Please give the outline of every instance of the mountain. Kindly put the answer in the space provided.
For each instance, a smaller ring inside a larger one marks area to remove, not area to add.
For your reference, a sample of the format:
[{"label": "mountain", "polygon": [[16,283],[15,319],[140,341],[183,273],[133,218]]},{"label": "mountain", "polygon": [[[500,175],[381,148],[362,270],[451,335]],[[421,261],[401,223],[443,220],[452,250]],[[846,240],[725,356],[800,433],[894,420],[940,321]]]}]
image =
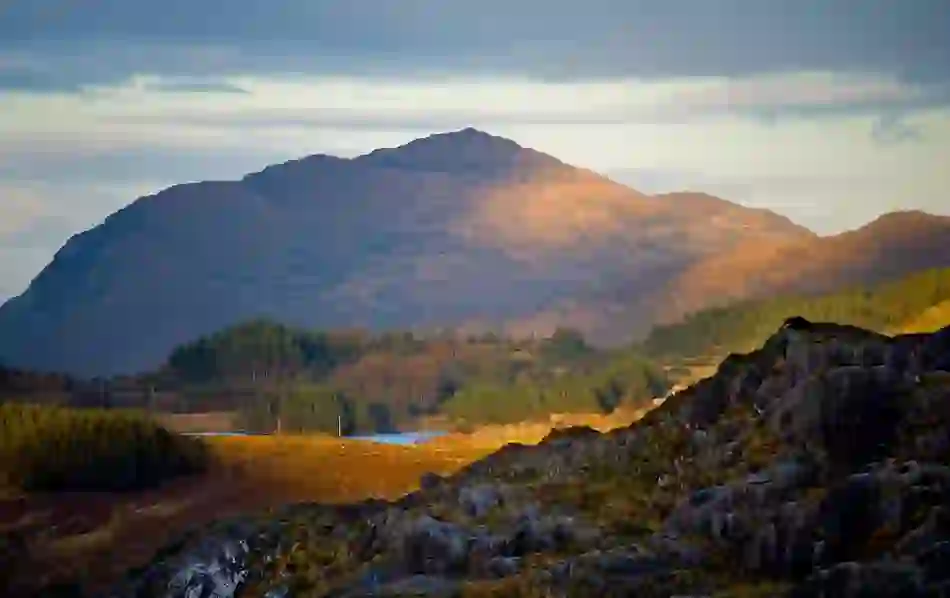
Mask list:
[{"label": "mountain", "polygon": [[470,129],[421,138],[398,148],[384,149],[351,159],[317,155],[269,167],[236,181],[216,181],[179,185],[139,199],[90,230],[72,237],[23,294],[0,308],[0,355],[10,364],[88,374],[105,374],[150,368],[165,358],[173,346],[252,317],[269,317],[308,327],[363,326],[373,328],[412,327],[478,321],[492,325],[536,313],[565,299],[581,299],[618,280],[626,281],[628,293],[645,292],[696,260],[747,241],[811,238],[811,232],[773,214],[707,198],[700,216],[674,198],[651,197],[503,138]]},{"label": "mountain", "polygon": [[651,323],[669,324],[679,320],[686,314],[739,301],[760,299],[777,296],[830,293],[853,285],[873,285],[923,270],[950,265],[950,218],[917,211],[901,211],[887,214],[860,228],[836,235],[744,239],[728,249],[705,255],[666,278],[664,282],[644,293],[620,295],[620,299],[588,303],[584,308],[594,312],[611,312],[613,317],[598,334],[600,339],[615,340],[618,331],[634,330],[645,334],[650,325],[643,315],[649,313]]},{"label": "mountain", "polygon": [[901,222],[884,222],[835,238],[823,238],[772,212],[747,208],[697,192],[649,196],[506,139],[469,128],[431,136],[350,159],[319,154],[266,168],[237,181],[209,181],[175,186],[132,203],[92,229],[72,237],[23,294],[0,307],[0,360],[22,367],[61,370],[84,375],[122,373],[153,367],[165,359],[173,346],[240,322],[261,316],[308,328],[364,327],[376,329],[442,326],[546,334],[562,323],[579,328],[596,342],[617,342],[646,332],[655,320],[670,320],[699,307],[745,296],[835,284],[844,274],[860,281],[950,263],[950,221],[923,214],[891,216]]},{"label": "mountain", "polygon": [[[742,298],[761,297],[783,293],[821,293],[852,284],[871,284],[898,277],[909,272],[934,267],[950,265],[950,217],[941,217],[918,211],[903,211],[886,214],[861,228],[834,236],[789,240],[754,240],[736,245],[732,249],[697,262],[682,272],[657,293],[659,299],[664,301],[673,314],[696,309],[704,303],[702,297],[714,296],[721,302]],[[666,302],[669,297],[678,298],[675,303]]]}]

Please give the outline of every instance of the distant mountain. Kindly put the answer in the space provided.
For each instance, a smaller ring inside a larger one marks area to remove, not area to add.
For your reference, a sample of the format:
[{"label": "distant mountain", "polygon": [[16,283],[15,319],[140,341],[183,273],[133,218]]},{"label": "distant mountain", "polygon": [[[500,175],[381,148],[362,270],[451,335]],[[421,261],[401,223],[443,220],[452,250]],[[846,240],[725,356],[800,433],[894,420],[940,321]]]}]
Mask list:
[{"label": "distant mountain", "polygon": [[[0,358],[16,366],[91,374],[125,373],[155,366],[179,343],[254,317],[269,317],[292,325],[320,328],[361,326],[373,329],[437,326],[505,327],[514,332],[548,333],[558,324],[576,325],[596,340],[613,341],[644,333],[657,317],[673,318],[688,309],[745,294],[748,277],[771,277],[786,269],[803,274],[788,277],[788,285],[834,279],[843,266],[823,270],[816,252],[837,245],[769,211],[750,209],[697,192],[649,196],[501,137],[470,129],[421,138],[398,148],[382,149],[351,159],[317,155],[265,168],[240,180],[182,184],[139,199],[90,230],[72,237],[23,294],[0,307]],[[854,279],[950,262],[950,223],[921,214],[919,228],[949,241],[921,256],[892,248],[917,244],[918,231],[887,230],[867,233],[882,255],[841,251],[858,259]],[[766,284],[751,289],[767,293],[784,286]],[[751,250],[760,269],[745,264]],[[712,272],[718,284],[700,282]],[[759,259],[762,250],[776,259]]]},{"label": "distant mountain", "polygon": [[916,271],[950,265],[950,217],[937,216],[918,211],[902,211],[884,215],[863,227],[834,236],[797,239],[756,239],[738,244],[731,249],[698,261],[682,271],[655,292],[651,300],[661,314],[671,318],[712,305],[722,305],[738,299],[759,298],[777,295],[826,293],[855,284],[869,285],[891,280]]},{"label": "distant mountain", "polygon": [[[740,239],[729,248],[707,253],[680,268],[665,269],[649,279],[650,285],[642,286],[638,277],[616,276],[612,285],[593,296],[585,296],[583,301],[566,301],[552,309],[543,310],[528,319],[508,324],[513,333],[562,322],[573,322],[586,331],[591,339],[603,343],[616,343],[646,334],[652,325],[673,323],[690,313],[739,301],[800,294],[813,295],[833,292],[852,285],[873,285],[926,269],[950,265],[950,218],[914,211],[902,211],[885,215],[859,229],[832,236],[802,235],[736,235]],[[696,229],[683,233],[692,239],[701,238],[747,209],[701,194],[678,194],[658,196],[683,207],[695,217]],[[768,226],[770,212],[759,215],[761,226]]]}]

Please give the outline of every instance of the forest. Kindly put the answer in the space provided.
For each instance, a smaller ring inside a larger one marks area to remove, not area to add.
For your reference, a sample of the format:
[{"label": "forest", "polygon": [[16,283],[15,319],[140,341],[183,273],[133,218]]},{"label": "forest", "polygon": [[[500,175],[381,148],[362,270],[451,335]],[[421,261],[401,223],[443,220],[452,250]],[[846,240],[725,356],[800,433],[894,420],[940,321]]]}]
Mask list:
[{"label": "forest", "polygon": [[697,312],[677,323],[655,327],[641,345],[641,351],[645,354],[664,361],[708,355],[720,356],[732,352],[743,352],[753,349],[780,327],[785,319],[792,316],[802,316],[811,321],[828,321],[851,325],[886,333],[899,332],[906,323],[918,317],[929,308],[950,299],[950,268],[923,271],[901,279],[870,287],[852,287],[832,294],[817,296],[782,296],[759,301],[749,301]]},{"label": "forest", "polygon": [[131,408],[157,412],[237,412],[239,427],[250,432],[324,432],[348,434],[397,431],[417,427],[423,419],[455,430],[487,423],[508,423],[546,417],[550,413],[608,413],[623,405],[639,405],[666,393],[669,384],[662,370],[632,349],[609,351],[592,348],[578,332],[563,327],[547,338],[515,340],[492,334],[462,337],[447,333],[422,336],[407,332],[372,333],[356,330],[314,331],[298,329],[260,318],[222,330],[176,348],[160,369],[137,376],[100,380],[76,380],[67,376],[41,374],[0,368],[0,396],[33,403],[104,408]]},{"label": "forest", "polygon": [[662,371],[632,351],[608,352],[592,348],[576,330],[560,329],[545,339],[513,340],[491,335],[461,338],[449,335],[419,337],[407,332],[372,335],[349,331],[325,332],[303,331],[260,319],[231,328],[175,349],[158,378],[181,393],[206,404],[208,395],[233,397],[245,428],[256,431],[279,430],[289,432],[322,431],[350,433],[387,432],[414,426],[422,418],[441,418],[457,426],[524,421],[556,412],[610,412],[620,405],[646,401],[664,393],[669,386]]}]

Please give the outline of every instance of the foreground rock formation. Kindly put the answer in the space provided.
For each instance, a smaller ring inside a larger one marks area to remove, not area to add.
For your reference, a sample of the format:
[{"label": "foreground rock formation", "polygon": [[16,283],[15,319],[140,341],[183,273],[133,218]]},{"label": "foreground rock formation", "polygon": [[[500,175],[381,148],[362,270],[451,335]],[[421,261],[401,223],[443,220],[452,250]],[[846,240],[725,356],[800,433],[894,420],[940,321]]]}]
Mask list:
[{"label": "foreground rock formation", "polygon": [[950,593],[950,330],[890,338],[855,328],[792,319],[756,352],[728,357],[713,376],[677,394],[633,426],[603,434],[582,427],[554,432],[537,447],[510,445],[452,477],[424,476],[420,490],[395,503],[373,501],[341,507],[294,505],[268,519],[221,523],[171,547],[111,594],[116,597],[267,596],[650,596],[697,595],[818,597],[823,596],[941,596]]}]

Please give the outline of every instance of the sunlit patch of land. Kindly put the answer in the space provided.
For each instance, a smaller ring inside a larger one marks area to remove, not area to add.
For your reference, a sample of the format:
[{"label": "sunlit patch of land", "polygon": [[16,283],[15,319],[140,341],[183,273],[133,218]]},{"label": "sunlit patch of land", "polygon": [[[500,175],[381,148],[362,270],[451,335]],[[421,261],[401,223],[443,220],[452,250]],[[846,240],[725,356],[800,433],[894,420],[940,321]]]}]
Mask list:
[{"label": "sunlit patch of land", "polygon": [[950,326],[950,300],[946,300],[931,307],[926,310],[918,316],[905,323],[897,332],[906,334],[913,333],[924,333],[933,332],[947,326]]},{"label": "sunlit patch of land", "polygon": [[428,472],[448,474],[496,449],[463,441],[403,446],[319,436],[273,436],[269,437],[216,437],[207,439],[214,457],[212,469],[206,474],[170,482],[157,489],[126,494],[110,493],[60,493],[53,495],[0,495],[0,533],[6,546],[0,545],[0,566],[14,572],[15,589],[3,595],[11,598],[54,583],[78,583],[88,591],[102,590],[129,569],[147,562],[157,550],[188,530],[220,518],[265,511],[294,501],[349,502],[369,497],[394,498],[416,489],[421,475]]},{"label": "sunlit patch of land", "polygon": [[278,490],[281,496],[293,500],[315,500],[323,502],[349,502],[366,498],[394,498],[416,489],[421,474],[428,472],[448,474],[498,447],[479,447],[463,442],[402,446],[359,440],[314,435],[310,436],[270,436],[213,438],[210,443],[223,468],[227,469],[233,476],[250,479]]},{"label": "sunlit patch of land", "polygon": [[603,432],[627,426],[640,419],[652,405],[639,408],[619,408],[608,414],[594,414],[578,413],[552,414],[544,421],[532,421],[508,424],[489,424],[481,426],[469,433],[452,433],[436,437],[426,443],[434,447],[456,447],[467,446],[474,450],[490,451],[510,443],[536,444],[555,429],[576,426],[585,426]]}]

